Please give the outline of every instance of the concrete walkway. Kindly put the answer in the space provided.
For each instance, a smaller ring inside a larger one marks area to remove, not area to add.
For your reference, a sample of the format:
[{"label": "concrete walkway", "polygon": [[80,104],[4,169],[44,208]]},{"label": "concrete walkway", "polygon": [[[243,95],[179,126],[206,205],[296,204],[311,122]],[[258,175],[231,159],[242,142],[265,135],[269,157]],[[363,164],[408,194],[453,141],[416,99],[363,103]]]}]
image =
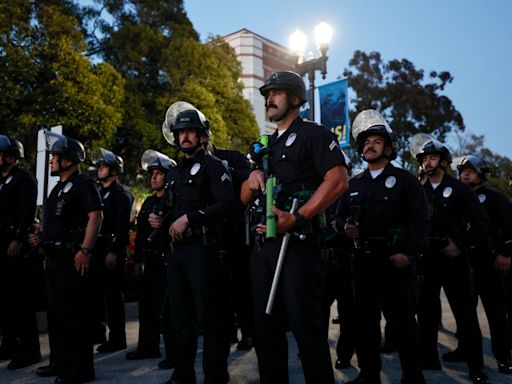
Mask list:
[{"label": "concrete walkway", "polygon": [[[136,347],[138,326],[135,304],[127,304],[127,324],[128,350],[115,353],[95,355],[96,383],[100,384],[115,383],[124,383],[161,384],[170,378],[171,371],[157,369],[158,358],[138,361],[126,361],[125,356],[126,351],[132,350]],[[231,376],[230,384],[254,384],[259,383],[256,356],[254,350],[247,352],[236,351],[233,345],[229,361],[229,368]],[[0,362],[0,384],[53,383],[54,378],[40,378],[34,375],[34,371],[37,366],[47,364],[48,360],[48,337],[44,333],[41,337],[43,360],[39,365],[15,371],[9,371],[5,369],[7,362]],[[512,384],[512,377],[498,373],[491,351],[487,322],[480,304],[479,309],[479,315],[483,336],[485,370],[493,384]],[[465,363],[443,363],[443,372],[425,371],[427,382],[433,384],[470,383],[467,376]],[[440,353],[453,349],[456,341],[454,337],[455,326],[452,314],[445,298],[443,298],[443,324],[446,329],[439,331],[439,347]],[[383,363],[382,382],[386,384],[399,384],[401,375],[398,355],[394,353],[387,355],[381,355]],[[295,342],[293,336],[289,334],[289,360],[290,380],[291,384],[303,384],[304,380]],[[353,368],[342,371],[335,370],[336,383],[343,383],[357,376],[357,368]],[[336,358],[335,347],[338,334],[337,326],[330,324],[329,339],[332,361]],[[198,383],[202,383],[203,379],[200,360],[201,354],[200,349],[196,363],[196,368]],[[357,361],[355,356],[351,363],[357,367]],[[333,305],[333,317],[337,313]]]}]

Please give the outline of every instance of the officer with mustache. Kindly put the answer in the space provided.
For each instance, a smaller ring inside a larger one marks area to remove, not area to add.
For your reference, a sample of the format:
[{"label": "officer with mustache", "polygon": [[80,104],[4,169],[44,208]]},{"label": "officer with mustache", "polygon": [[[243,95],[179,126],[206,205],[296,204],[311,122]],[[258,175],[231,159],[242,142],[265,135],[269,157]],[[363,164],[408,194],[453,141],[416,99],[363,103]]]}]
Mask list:
[{"label": "officer with mustache", "polygon": [[[256,235],[257,243],[253,248],[251,259],[251,279],[255,316],[255,346],[258,359],[261,384],[276,383],[283,384],[288,382],[288,350],[284,328],[288,322],[298,344],[306,383],[333,383],[334,379],[329,350],[324,329],[322,308],[326,269],[317,240],[325,227],[325,211],[347,189],[348,177],[343,155],[334,136],[325,127],[299,118],[299,109],[306,101],[305,85],[301,77],[293,72],[278,72],[271,74],[259,91],[265,98],[268,118],[277,124],[277,130],[269,138],[270,168],[281,186],[281,200],[272,209],[277,217],[277,239],[265,240],[263,235]],[[271,316],[266,314],[266,306],[283,237],[288,230],[292,232],[277,293],[276,304]],[[247,205],[266,190],[263,170],[257,169],[251,173],[242,186],[241,201]],[[294,198],[301,199],[302,203],[293,215],[286,204]],[[266,229],[264,224],[259,224],[257,233],[264,233]]]},{"label": "officer with mustache", "polygon": [[368,164],[368,168],[350,180],[349,188],[342,198],[336,220],[336,229],[346,234],[353,244],[356,340],[356,349],[360,373],[350,384],[381,384],[380,373],[382,366],[380,358],[380,325],[381,311],[384,311],[400,357],[403,372],[401,384],[416,384],[425,383],[420,364],[419,351],[419,332],[415,317],[416,309],[416,264],[419,257],[426,249],[428,232],[430,228],[427,203],[421,185],[411,173],[390,164],[396,158],[398,146],[395,135],[380,113],[372,109],[359,112],[353,123],[352,133],[357,145],[357,151]]}]

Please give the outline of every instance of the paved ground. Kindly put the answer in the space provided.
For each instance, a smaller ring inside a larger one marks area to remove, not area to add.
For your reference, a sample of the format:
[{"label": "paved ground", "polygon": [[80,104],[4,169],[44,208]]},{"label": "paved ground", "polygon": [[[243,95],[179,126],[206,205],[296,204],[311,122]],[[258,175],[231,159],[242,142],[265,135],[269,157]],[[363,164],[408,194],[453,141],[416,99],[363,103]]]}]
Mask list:
[{"label": "paved ground", "polygon": [[[171,371],[160,370],[155,366],[160,359],[151,359],[139,361],[126,361],[125,356],[126,350],[111,354],[96,354],[95,363],[97,379],[95,383],[101,384],[114,383],[127,383],[160,384],[169,379]],[[232,384],[253,384],[258,383],[257,363],[254,351],[244,352],[236,351],[233,346],[229,362]],[[427,383],[436,384],[469,383],[466,374],[466,365],[462,363],[444,364],[442,372],[426,372]],[[512,377],[500,374],[497,370],[490,349],[489,333],[487,323],[479,306],[480,323],[482,328],[485,358],[486,371],[494,384],[512,384]],[[1,362],[0,367],[0,384],[43,383],[54,383],[52,378],[43,379],[35,376],[34,371],[37,365],[16,371],[5,370],[6,362]],[[455,340],[454,335],[455,328],[453,317],[445,299],[443,299],[443,322],[445,329],[439,332],[440,354],[453,348]],[[400,373],[398,357],[395,353],[388,355],[382,355],[384,369],[381,375],[384,384],[400,383]],[[297,348],[291,333],[289,337],[290,349],[289,359],[290,379],[291,384],[300,384],[304,383],[302,371],[297,355]],[[127,304],[127,332],[129,346],[127,350],[131,350],[136,346],[138,325],[136,317],[136,307],[132,304]],[[357,376],[357,369],[354,368],[342,371],[335,370],[336,382],[343,383]],[[329,335],[332,359],[335,359],[335,346],[338,334],[335,326],[331,324]],[[48,363],[48,343],[47,334],[41,335],[43,360],[38,366]],[[202,377],[200,365],[201,350],[196,363],[196,369],[198,373],[198,383],[202,383]],[[355,357],[352,362],[357,367],[357,361]]]}]

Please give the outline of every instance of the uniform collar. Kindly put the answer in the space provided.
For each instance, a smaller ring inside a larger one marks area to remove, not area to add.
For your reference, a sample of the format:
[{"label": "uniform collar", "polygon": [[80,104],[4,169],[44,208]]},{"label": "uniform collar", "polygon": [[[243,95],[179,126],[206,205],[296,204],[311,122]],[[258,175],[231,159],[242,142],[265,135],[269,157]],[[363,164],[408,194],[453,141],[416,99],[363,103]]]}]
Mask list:
[{"label": "uniform collar", "polygon": [[270,140],[270,144],[268,145],[273,145],[289,135],[291,132],[295,132],[297,128],[303,120],[299,117],[298,117],[294,120],[293,120],[289,127],[285,130],[285,132],[278,137],[278,132],[276,128],[276,131],[271,135]]}]

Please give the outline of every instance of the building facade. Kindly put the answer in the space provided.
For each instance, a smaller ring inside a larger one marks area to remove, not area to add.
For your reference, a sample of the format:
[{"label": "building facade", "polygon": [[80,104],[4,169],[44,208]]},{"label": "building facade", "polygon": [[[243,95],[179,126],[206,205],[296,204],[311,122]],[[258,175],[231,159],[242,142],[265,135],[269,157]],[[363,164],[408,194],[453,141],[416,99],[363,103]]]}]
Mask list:
[{"label": "building facade", "polygon": [[259,91],[259,89],[271,73],[275,71],[294,70],[294,65],[296,62],[296,57],[291,54],[287,48],[281,45],[261,36],[246,29],[242,29],[223,37],[223,38],[235,51],[239,60],[242,65],[242,70],[241,81],[245,84],[244,93],[244,97],[251,103],[259,128],[261,134],[272,133],[276,125],[265,119],[265,102]]}]

